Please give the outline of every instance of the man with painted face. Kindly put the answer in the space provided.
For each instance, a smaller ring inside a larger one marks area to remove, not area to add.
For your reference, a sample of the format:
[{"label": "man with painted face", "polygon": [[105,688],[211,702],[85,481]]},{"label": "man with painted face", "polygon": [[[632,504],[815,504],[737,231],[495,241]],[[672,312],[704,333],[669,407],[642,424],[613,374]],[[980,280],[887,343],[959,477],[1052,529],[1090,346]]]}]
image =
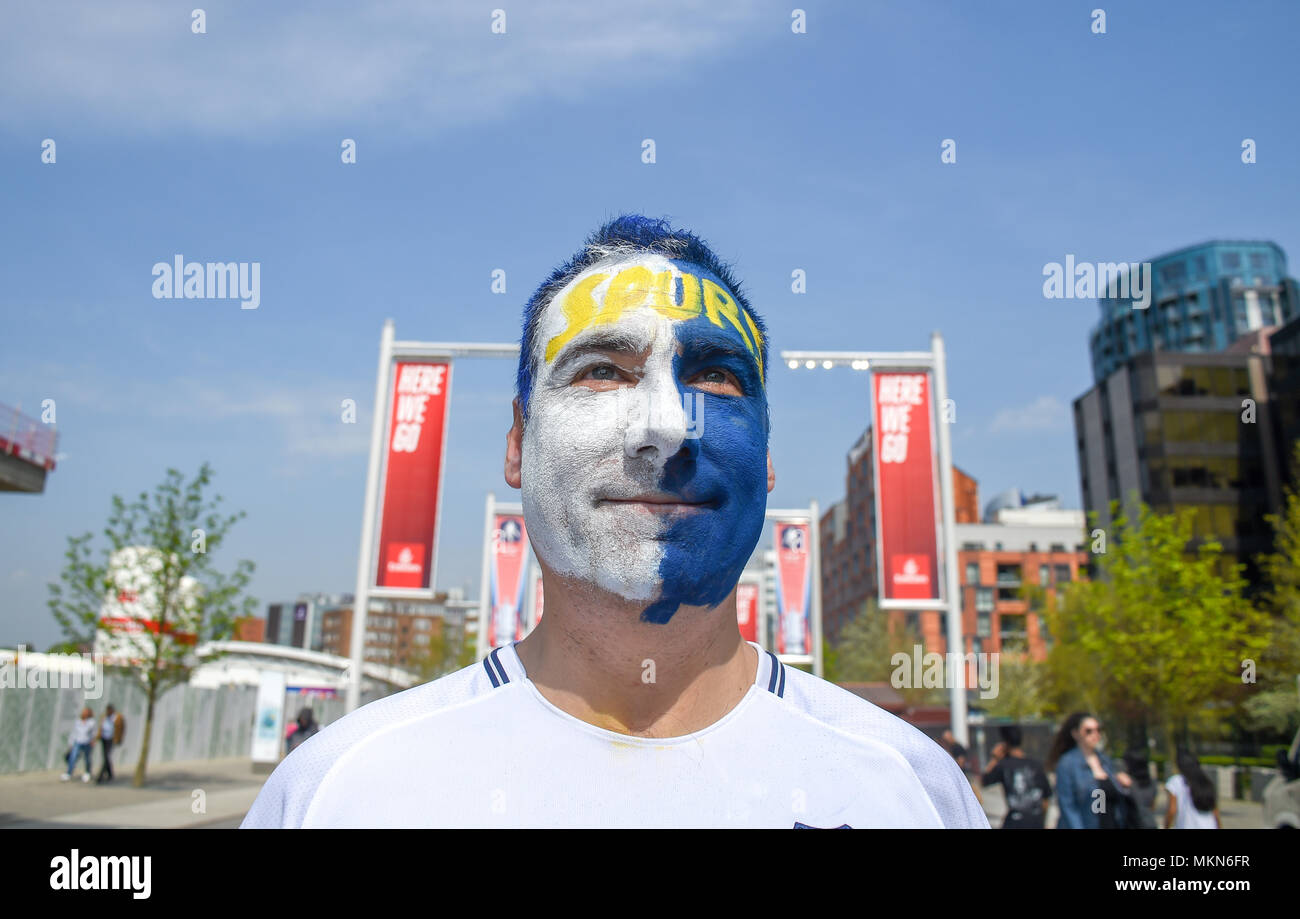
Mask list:
[{"label": "man with painted face", "polygon": [[306,741],[275,770],[243,826],[710,827],[988,827],[967,781],[946,751],[907,724],[832,684],[785,665],[739,635],[735,586],[760,537],[774,474],[768,451],[766,330],[728,269],[698,236],[634,214],[608,222],[536,291],[526,308],[512,424],[506,438],[505,479],[521,492],[528,533],[543,572],[547,613],[530,636],[457,673],[366,706]]}]

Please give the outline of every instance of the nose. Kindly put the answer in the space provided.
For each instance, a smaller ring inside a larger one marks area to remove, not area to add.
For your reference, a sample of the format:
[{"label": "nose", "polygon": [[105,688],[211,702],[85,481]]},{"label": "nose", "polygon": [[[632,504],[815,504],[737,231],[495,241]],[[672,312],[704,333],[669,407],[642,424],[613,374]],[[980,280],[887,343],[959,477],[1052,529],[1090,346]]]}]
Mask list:
[{"label": "nose", "polygon": [[625,451],[628,457],[647,459],[659,470],[680,450],[687,433],[688,420],[684,408],[681,393],[671,375],[648,375],[636,386],[621,390],[627,400],[626,412]]}]

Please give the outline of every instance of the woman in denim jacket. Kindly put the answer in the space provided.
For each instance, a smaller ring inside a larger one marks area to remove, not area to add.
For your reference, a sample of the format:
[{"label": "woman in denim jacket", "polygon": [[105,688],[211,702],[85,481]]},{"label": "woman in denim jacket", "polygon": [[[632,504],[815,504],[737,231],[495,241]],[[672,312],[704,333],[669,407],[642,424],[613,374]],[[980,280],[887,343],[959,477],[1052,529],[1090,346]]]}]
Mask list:
[{"label": "woman in denim jacket", "polygon": [[[1056,793],[1060,814],[1056,828],[1091,829],[1124,827],[1126,821],[1125,808],[1129,802],[1124,798],[1132,783],[1129,776],[1101,751],[1102,737],[1101,727],[1097,719],[1088,713],[1078,712],[1069,716],[1056,736],[1047,761],[1047,769],[1056,768]],[[1101,808],[1093,808],[1096,801],[1102,801]]]}]

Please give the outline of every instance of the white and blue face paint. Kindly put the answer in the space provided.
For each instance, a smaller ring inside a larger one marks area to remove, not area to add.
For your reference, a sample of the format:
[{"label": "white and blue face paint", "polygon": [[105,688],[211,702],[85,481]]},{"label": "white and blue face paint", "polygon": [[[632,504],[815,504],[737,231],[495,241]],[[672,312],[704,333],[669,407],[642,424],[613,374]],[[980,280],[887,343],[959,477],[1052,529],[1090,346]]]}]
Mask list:
[{"label": "white and blue face paint", "polygon": [[766,506],[768,423],[760,331],[718,279],[695,266],[649,253],[633,260],[591,267],[558,293],[541,316],[534,341],[536,370],[523,437],[522,500],[534,551],[555,573],[590,583],[625,598],[646,603],[641,620],[666,624],[681,605],[716,606],[732,591],[761,534]]}]

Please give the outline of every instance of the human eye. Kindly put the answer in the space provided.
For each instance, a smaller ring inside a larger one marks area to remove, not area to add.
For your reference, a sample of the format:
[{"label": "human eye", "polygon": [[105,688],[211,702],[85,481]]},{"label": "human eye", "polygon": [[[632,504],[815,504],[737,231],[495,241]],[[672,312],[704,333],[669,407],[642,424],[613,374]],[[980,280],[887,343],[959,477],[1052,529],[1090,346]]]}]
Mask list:
[{"label": "human eye", "polygon": [[706,392],[722,395],[743,396],[745,392],[737,377],[731,372],[721,367],[710,367],[696,373],[687,381],[688,385]]},{"label": "human eye", "polygon": [[587,368],[579,377],[583,379],[608,380],[614,380],[618,379],[618,370],[613,364],[605,363],[601,363]]},{"label": "human eye", "polygon": [[595,389],[608,389],[628,385],[634,385],[635,381],[629,372],[612,362],[606,361],[601,361],[584,366],[577,370],[573,379],[573,384]]}]

